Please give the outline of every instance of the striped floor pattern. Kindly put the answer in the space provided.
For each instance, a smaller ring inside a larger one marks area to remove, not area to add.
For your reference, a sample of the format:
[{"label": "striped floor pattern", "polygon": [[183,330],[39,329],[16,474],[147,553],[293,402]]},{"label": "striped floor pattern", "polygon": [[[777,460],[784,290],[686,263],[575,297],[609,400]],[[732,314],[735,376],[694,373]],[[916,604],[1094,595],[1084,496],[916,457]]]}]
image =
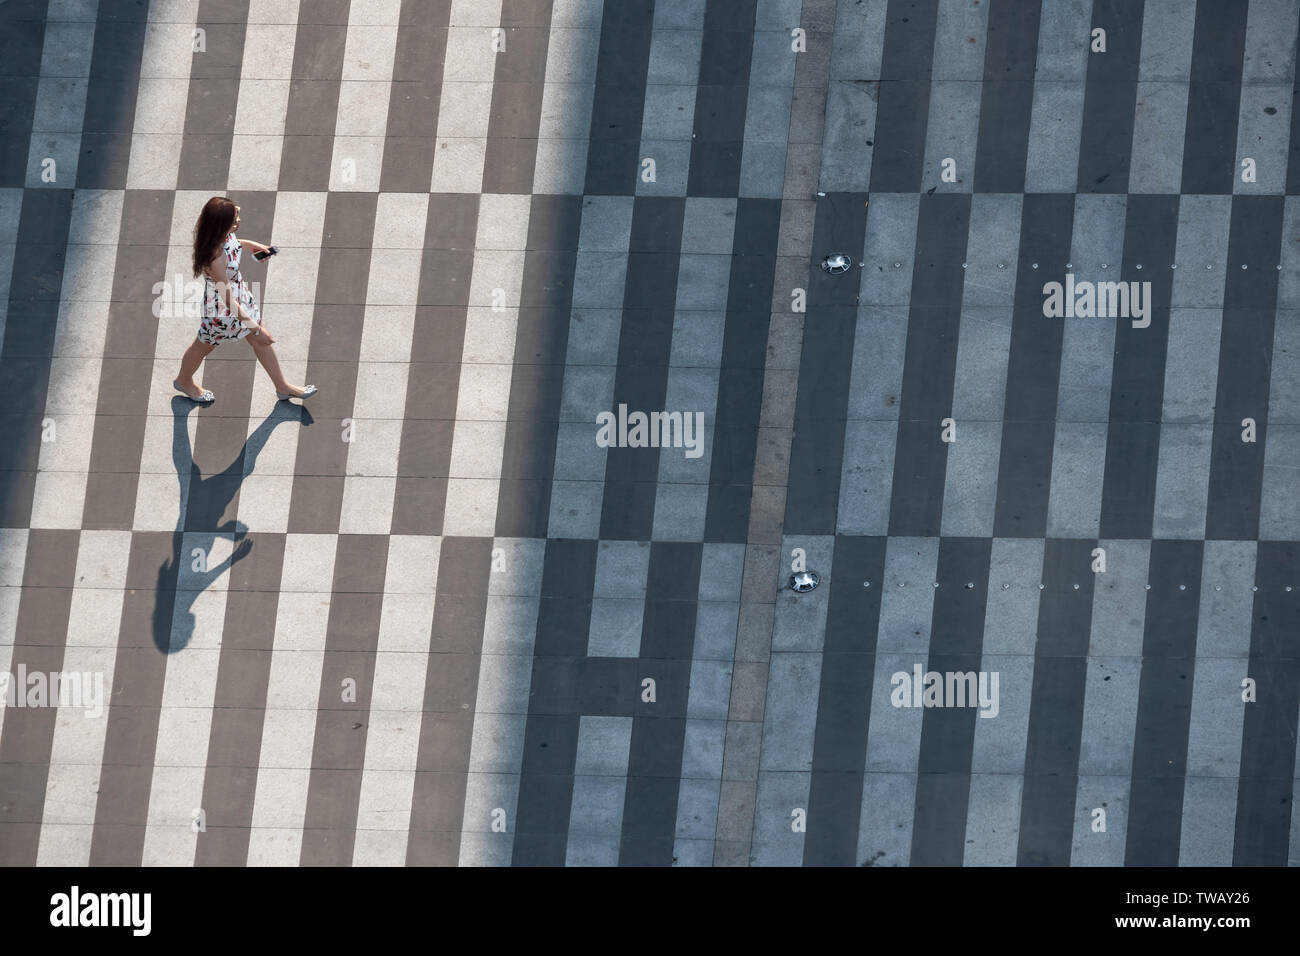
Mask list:
[{"label": "striped floor pattern", "polygon": [[[15,866],[763,865],[1202,866],[1300,865],[1300,773],[1300,109],[1293,110],[1300,0],[10,0],[0,4],[0,679],[0,863]],[[288,377],[321,388],[306,406],[279,402],[249,350],[234,342],[211,354],[200,377],[218,401],[197,409],[170,385],[198,323],[188,265],[197,210],[213,194],[241,203],[241,234],[282,250],[267,266],[245,259]],[[1051,281],[1128,312],[1048,317]],[[924,673],[971,675],[975,700],[924,697]],[[679,414],[666,445],[639,446],[636,413]],[[821,585],[800,595],[785,584],[806,566]],[[818,266],[830,252],[852,259],[845,275]],[[613,448],[598,437],[602,413],[613,413]]]}]

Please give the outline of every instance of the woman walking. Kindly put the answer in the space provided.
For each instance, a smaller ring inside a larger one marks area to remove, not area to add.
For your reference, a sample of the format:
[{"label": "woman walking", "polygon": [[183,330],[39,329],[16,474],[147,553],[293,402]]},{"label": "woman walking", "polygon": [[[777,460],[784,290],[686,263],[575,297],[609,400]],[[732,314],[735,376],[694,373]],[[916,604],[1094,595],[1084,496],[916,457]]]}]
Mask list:
[{"label": "woman walking", "polygon": [[274,339],[261,323],[258,303],[239,272],[242,248],[245,244],[256,253],[265,253],[269,247],[249,240],[241,240],[234,235],[240,223],[238,206],[228,197],[212,197],[203,207],[196,225],[193,253],[193,276],[203,274],[205,281],[203,315],[197,336],[182,358],[180,373],[174,381],[174,387],[199,404],[210,404],[215,396],[196,382],[194,376],[203,360],[221,342],[246,338],[274,385],[279,399],[306,398],[318,391],[314,385],[302,387],[289,384],[284,378],[273,347]]}]

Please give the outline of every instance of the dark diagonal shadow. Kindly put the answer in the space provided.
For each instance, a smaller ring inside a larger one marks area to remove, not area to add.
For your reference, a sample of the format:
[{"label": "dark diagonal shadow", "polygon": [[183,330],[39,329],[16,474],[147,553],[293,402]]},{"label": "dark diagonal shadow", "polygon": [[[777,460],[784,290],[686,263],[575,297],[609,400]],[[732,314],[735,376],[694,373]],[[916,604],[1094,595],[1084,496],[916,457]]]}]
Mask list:
[{"label": "dark diagonal shadow", "polygon": [[[246,556],[252,549],[254,539],[247,537],[247,526],[235,519],[207,528],[186,527],[187,507],[181,507],[170,556],[159,568],[153,624],[154,645],[163,653],[173,653],[187,647],[194,633],[195,615],[191,609],[198,596],[224,571]],[[204,477],[194,461],[187,426],[188,416],[196,406],[188,399],[178,395],[172,399],[173,427],[172,457],[184,503],[201,500],[213,509],[209,513],[221,515],[233,499],[247,473],[251,473],[258,457],[278,424],[295,422],[304,427],[314,424],[310,412],[303,406],[281,401],[246,440],[239,454],[222,472]],[[230,557],[216,564],[205,563],[218,536],[233,535],[235,546]],[[203,556],[182,553],[187,530],[191,538],[192,549],[201,547]],[[184,591],[178,588],[182,561],[191,564]],[[194,569],[196,562],[203,570]]]}]

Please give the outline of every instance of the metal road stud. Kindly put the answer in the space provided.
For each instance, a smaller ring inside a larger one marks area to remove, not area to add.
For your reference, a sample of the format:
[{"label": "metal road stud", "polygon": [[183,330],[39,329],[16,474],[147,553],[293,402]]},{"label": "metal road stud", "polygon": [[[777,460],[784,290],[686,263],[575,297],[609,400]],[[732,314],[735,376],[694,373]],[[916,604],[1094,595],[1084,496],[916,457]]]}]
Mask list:
[{"label": "metal road stud", "polygon": [[790,576],[789,583],[790,588],[797,593],[805,593],[814,589],[818,586],[820,578],[816,571],[806,570],[794,573]]},{"label": "metal road stud", "polygon": [[828,254],[822,261],[821,264],[822,269],[830,274],[837,275],[848,271],[852,264],[851,258],[841,253]]}]

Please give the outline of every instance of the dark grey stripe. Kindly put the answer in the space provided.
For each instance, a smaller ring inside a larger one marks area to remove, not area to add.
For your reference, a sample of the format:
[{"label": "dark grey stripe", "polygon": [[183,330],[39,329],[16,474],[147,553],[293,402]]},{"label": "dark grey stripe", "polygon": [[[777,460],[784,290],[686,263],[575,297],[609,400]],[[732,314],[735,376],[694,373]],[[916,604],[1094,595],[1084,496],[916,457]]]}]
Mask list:
[{"label": "dark grey stripe", "polygon": [[757,0],[708,0],[704,18],[687,194],[693,196],[734,197],[738,195],[745,127]]},{"label": "dark grey stripe", "polygon": [[285,545],[285,535],[263,533],[251,536],[252,547],[247,557],[233,564],[230,571],[201,805],[206,812],[206,829],[198,834],[195,861],[197,866],[244,866],[247,861],[259,767]]},{"label": "dark grey stripe", "polygon": [[941,421],[951,415],[961,314],[971,199],[968,193],[921,196],[919,211],[900,405],[899,426],[895,452],[889,531],[892,536],[935,536],[939,534],[949,445],[940,440]]},{"label": "dark grey stripe", "polygon": [[[17,695],[27,695],[28,687],[19,682],[21,667],[28,674],[51,674],[62,670],[77,560],[80,532],[75,530],[34,530],[29,531],[12,656],[9,671]],[[36,864],[46,795],[46,788],[58,707],[50,706],[7,706],[0,741],[0,866],[31,866]],[[58,687],[52,689],[57,702]]]},{"label": "dark grey stripe", "polygon": [[1023,202],[1019,258],[1004,409],[994,529],[994,537],[1045,537],[1049,498],[1064,321],[1075,320],[1044,318],[1042,286],[1050,277],[1063,282],[1071,247],[1074,195],[1027,194]]},{"label": "dark grey stripe", "polygon": [[72,213],[73,191],[66,189],[30,189],[23,192],[9,293],[6,325],[0,359],[0,444],[5,449],[0,469],[0,527],[23,528],[30,524],[44,415]]},{"label": "dark grey stripe", "polygon": [[[178,571],[176,556],[180,550],[180,534],[169,532],[137,532],[132,535],[112,689],[89,862],[91,866],[141,866],[151,791],[161,701],[167,658],[155,642],[157,635],[170,636]],[[179,395],[174,403],[178,409],[191,404]],[[180,429],[184,428],[183,415],[176,416]]]},{"label": "dark grey stripe", "polygon": [[[250,0],[200,0],[196,23],[205,31],[205,52],[195,52],[191,63],[190,82],[179,168],[178,189],[222,189],[228,177]],[[243,223],[249,221],[241,208]]]},{"label": "dark grey stripe", "polygon": [[1231,194],[1238,170],[1236,154],[1239,110],[1248,8],[1248,0],[1198,0],[1189,86],[1181,187],[1181,194]]},{"label": "dark grey stripe", "polygon": [[148,6],[136,0],[99,0],[77,168],[77,187],[85,189],[125,189],[134,124],[137,91],[142,64]]},{"label": "dark grey stripe", "polygon": [[491,571],[493,538],[448,537],[443,539],[439,563],[437,589],[427,667],[406,863],[410,865],[457,866],[464,811],[487,599],[487,586]]},{"label": "dark grey stripe", "polygon": [[[73,192],[69,189],[42,189],[23,192],[8,294],[8,324],[0,360],[0,440],[6,451],[0,466],[0,527],[26,527],[30,521],[41,444],[40,437],[70,227]],[[0,186],[24,187],[45,36],[47,7],[45,0],[27,0],[0,6],[0,126]]]},{"label": "dark grey stripe", "polygon": [[[979,717],[978,696],[963,707],[928,708],[923,713],[910,865],[960,866],[963,862],[976,721]],[[936,581],[940,584],[934,605],[927,669],[941,673],[976,674],[978,685],[984,629],[974,625],[985,620],[986,602],[992,543],[991,538],[942,538],[940,542]]]},{"label": "dark grey stripe", "polygon": [[[1282,239],[1281,230],[1284,201],[1282,196],[1233,196],[1232,207],[1212,448],[1205,538],[1257,540],[1258,534],[1269,404],[1270,376],[1279,274],[1276,267]],[[1258,426],[1255,443],[1242,442],[1243,419],[1252,418]]]},{"label": "dark grey stripe", "polygon": [[325,191],[329,189],[333,148],[350,6],[350,0],[313,0],[300,4],[279,174],[279,189],[287,191]]},{"label": "dark grey stripe", "polygon": [[713,422],[708,502],[706,508],[704,541],[738,543],[747,541],[762,397],[781,212],[781,200],[739,198],[737,204],[716,408]]},{"label": "dark grey stripe", "polygon": [[442,532],[466,323],[466,315],[473,264],[479,204],[478,195],[432,194],[429,198],[414,322],[391,528],[410,534],[438,535]]},{"label": "dark grey stripe", "polygon": [[1082,193],[1126,193],[1128,189],[1144,10],[1144,0],[1094,0],[1091,26],[1106,30],[1106,53],[1089,53],[1079,157],[1078,191]]},{"label": "dark grey stripe", "polygon": [[[616,668],[594,666],[586,654],[595,578],[597,544],[596,540],[550,539],[546,544],[519,789],[512,862],[513,866],[563,866],[565,862],[580,719],[584,677],[595,671],[608,679],[617,673]],[[618,681],[606,679],[599,686],[613,690],[621,686]],[[614,663],[635,666],[635,659]],[[626,678],[636,674],[625,666]]]},{"label": "dark grey stripe", "polygon": [[[352,861],[371,700],[389,541],[388,535],[338,535],[330,607],[327,624],[300,858],[300,866],[348,866]],[[344,682],[352,681],[356,700],[343,700]]]},{"label": "dark grey stripe", "polygon": [[870,186],[872,192],[916,192],[921,188],[930,97],[932,61],[937,22],[937,0],[889,0],[879,82],[875,84],[878,97]]},{"label": "dark grey stripe", "polygon": [[[701,543],[651,542],[640,650],[631,684],[622,684],[620,697],[633,701],[633,719],[622,822],[619,861],[620,866],[672,866],[689,687],[703,549]],[[643,679],[655,679],[657,699],[654,703],[642,703],[638,693]],[[593,685],[603,690],[603,682]]]},{"label": "dark grey stripe", "polygon": [[545,538],[547,534],[555,455],[582,208],[581,196],[532,196],[511,383],[511,390],[495,529],[500,536]]},{"label": "dark grey stripe", "polygon": [[1095,575],[1090,570],[1090,553],[1096,542],[1088,540],[1047,539],[1045,547],[1032,692],[1024,769],[1017,862],[1020,866],[1069,866],[1076,813],[1075,807]]},{"label": "dark grey stripe", "polygon": [[452,0],[402,0],[389,101],[380,183],[382,192],[428,192],[432,177],[445,64],[447,31]]},{"label": "dark grey stripe", "polygon": [[[336,533],[339,525],[349,444],[343,440],[343,420],[352,418],[370,264],[377,203],[377,193],[332,192],[328,194],[308,356],[307,381],[322,390],[311,402],[316,426],[299,433],[288,525],[289,532]],[[364,432],[354,435],[354,440],[365,441]]]},{"label": "dark grey stripe", "polygon": [[1245,711],[1232,866],[1287,866],[1296,758],[1297,713],[1300,708],[1300,663],[1296,657],[1295,636],[1300,633],[1300,608],[1297,604],[1297,593],[1284,590],[1300,581],[1300,549],[1295,542],[1259,542],[1257,554],[1257,588],[1253,607],[1249,667],[1247,675],[1256,682],[1256,701],[1244,705]]},{"label": "dark grey stripe", "polygon": [[[498,492],[496,531],[502,536],[546,538],[554,464],[582,206],[581,196],[532,196],[517,321],[507,425]],[[509,0],[503,5],[501,22],[507,31],[507,58],[497,62],[484,170],[484,192],[531,194],[533,182],[550,32],[551,2],[527,3]]]},{"label": "dark grey stripe", "polygon": [[990,0],[986,38],[984,74],[980,102],[979,128],[976,151],[974,190],[978,192],[1024,193],[1041,9],[1041,0]]},{"label": "dark grey stripe", "polygon": [[175,194],[169,190],[131,190],[124,195],[121,232],[118,245],[96,407],[101,411],[95,424],[81,527],[89,529],[132,529],[155,356],[158,320],[151,315],[152,289],[167,260]]},{"label": "dark grey stripe", "polygon": [[532,194],[551,18],[552,0],[503,0],[500,21],[506,43],[505,50],[497,55],[487,138],[482,193]]},{"label": "dark grey stripe", "polygon": [[867,210],[865,193],[833,193],[818,199],[808,280],[805,328],[817,331],[804,336],[800,363],[792,445],[785,520],[785,534],[835,534],[847,407],[857,315],[858,282],[848,275],[833,276],[818,267],[823,256],[834,251],[856,257],[864,247]]},{"label": "dark grey stripe", "polygon": [[1150,590],[1146,606],[1141,672],[1127,821],[1126,866],[1178,866],[1191,713],[1201,579],[1203,541],[1151,541]]},{"label": "dark grey stripe", "polygon": [[[630,410],[663,410],[666,395],[685,200],[677,197],[637,197],[634,201],[613,403],[615,409],[624,402]],[[608,448],[600,531],[601,539],[651,540],[658,474],[659,448]]]},{"label": "dark grey stripe", "polygon": [[27,178],[29,149],[33,130],[41,64],[46,28],[47,0],[17,0],[0,6],[0,129],[4,134],[0,139],[0,187],[23,187]]},{"label": "dark grey stripe", "polygon": [[803,865],[855,866],[861,807],[866,748],[869,730],[876,659],[875,654],[887,539],[882,537],[852,537],[836,536],[823,653],[809,800],[807,833],[804,845]]},{"label": "dark grey stripe", "polygon": [[[604,3],[588,148],[584,195],[631,195],[635,193],[654,8],[652,3],[611,3]],[[684,78],[685,82],[693,82],[696,78]]]},{"label": "dark grey stripe", "polygon": [[1117,320],[1100,525],[1101,538],[1146,538],[1152,535],[1173,278],[1178,225],[1178,196],[1128,195],[1127,201],[1122,281],[1151,281],[1150,327],[1134,328],[1131,321]]}]

